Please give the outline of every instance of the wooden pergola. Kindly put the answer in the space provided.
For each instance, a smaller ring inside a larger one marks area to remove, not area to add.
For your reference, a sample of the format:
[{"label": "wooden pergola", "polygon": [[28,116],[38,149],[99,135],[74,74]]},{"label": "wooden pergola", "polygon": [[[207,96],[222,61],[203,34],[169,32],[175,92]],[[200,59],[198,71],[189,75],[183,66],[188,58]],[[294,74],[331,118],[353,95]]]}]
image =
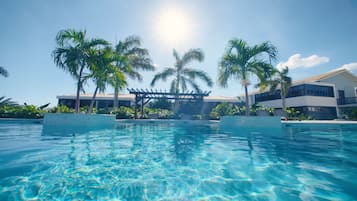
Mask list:
[{"label": "wooden pergola", "polygon": [[143,118],[144,112],[144,105],[146,105],[150,100],[154,99],[175,100],[186,100],[203,101],[203,97],[207,96],[212,92],[210,91],[194,92],[194,91],[179,93],[169,92],[160,90],[136,89],[132,88],[128,89],[129,93],[135,95],[135,119],[137,119],[137,112],[140,104],[141,108],[141,118]]}]

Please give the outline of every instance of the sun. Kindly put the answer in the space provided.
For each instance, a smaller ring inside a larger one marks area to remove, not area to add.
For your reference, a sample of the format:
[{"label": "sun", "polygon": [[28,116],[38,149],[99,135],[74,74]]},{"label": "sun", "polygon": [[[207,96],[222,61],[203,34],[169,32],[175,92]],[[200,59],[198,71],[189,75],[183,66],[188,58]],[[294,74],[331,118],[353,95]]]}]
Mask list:
[{"label": "sun", "polygon": [[192,29],[189,16],[185,13],[177,8],[173,9],[166,9],[162,11],[159,15],[157,19],[156,30],[160,39],[172,45],[175,45],[184,42],[189,38],[191,29]]}]

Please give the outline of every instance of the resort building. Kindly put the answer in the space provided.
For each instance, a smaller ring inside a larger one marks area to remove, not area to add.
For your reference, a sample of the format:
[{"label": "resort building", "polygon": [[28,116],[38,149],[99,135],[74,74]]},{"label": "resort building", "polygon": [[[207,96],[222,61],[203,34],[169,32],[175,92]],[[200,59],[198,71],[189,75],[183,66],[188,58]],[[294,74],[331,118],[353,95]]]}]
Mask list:
[{"label": "resort building", "polygon": [[[295,109],[306,116],[315,119],[334,119],[339,118],[354,107],[357,107],[357,77],[349,71],[345,69],[338,69],[326,73],[294,82],[290,88],[286,100],[286,106]],[[274,91],[254,92],[249,95],[249,100],[251,104],[258,104],[270,108],[275,108],[276,115],[282,115],[282,103],[280,95],[280,88]],[[202,108],[195,108],[203,114],[208,114],[217,105],[224,102],[237,104],[245,97],[205,96],[203,100]],[[99,109],[113,108],[114,98],[113,94],[98,94],[95,100],[95,108]],[[135,98],[135,94],[121,94],[118,96],[119,106],[134,106]],[[76,95],[63,95],[58,97],[58,104],[65,105],[70,108],[74,108]],[[89,106],[93,94],[81,94],[80,99],[80,103],[81,107],[85,106]]]},{"label": "resort building", "polygon": [[[112,94],[97,94],[95,100],[95,104],[94,104],[96,109],[112,108],[114,104],[114,95]],[[64,105],[70,108],[75,108],[75,105],[76,95],[60,95],[62,96],[57,96],[59,106],[60,105]],[[118,101],[119,101],[118,105],[121,106],[131,106],[134,101],[135,96],[131,94],[120,94],[118,97]],[[89,106],[92,98],[93,94],[81,94],[80,97],[80,107]]]},{"label": "resort building", "polygon": [[[286,106],[295,109],[300,112],[315,119],[336,119],[352,108],[357,106],[356,90],[357,88],[357,77],[349,71],[345,69],[339,69],[301,80],[293,82],[286,98]],[[250,94],[249,99],[252,104],[256,103],[266,107],[271,107],[276,109],[277,113],[282,110],[282,103],[280,95],[280,88],[272,92],[268,91],[261,92],[257,92]]]},{"label": "resort building", "polygon": [[[203,98],[203,104],[201,109],[202,113],[207,114],[217,105],[224,102],[231,103],[238,103],[238,97],[212,96],[207,96]],[[112,108],[114,104],[114,94],[97,94],[94,105],[97,110],[100,109]],[[118,97],[119,102],[118,106],[134,106],[135,102],[135,94],[119,94]],[[70,108],[74,108],[75,104],[76,96],[74,95],[62,95],[57,97],[59,105],[64,105]],[[80,105],[81,107],[85,106],[89,106],[92,98],[92,94],[80,94]]]}]

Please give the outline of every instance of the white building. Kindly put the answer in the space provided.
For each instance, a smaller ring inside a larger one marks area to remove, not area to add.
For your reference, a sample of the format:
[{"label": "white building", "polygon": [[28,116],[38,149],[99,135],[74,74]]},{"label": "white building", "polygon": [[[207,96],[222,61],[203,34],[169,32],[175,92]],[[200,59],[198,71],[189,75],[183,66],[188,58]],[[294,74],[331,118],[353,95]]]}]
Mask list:
[{"label": "white building", "polygon": [[[286,106],[297,110],[303,113],[307,116],[311,116],[315,119],[335,119],[339,117],[345,112],[356,106],[357,108],[356,88],[357,90],[357,77],[349,71],[345,69],[339,69],[294,82],[288,93],[286,100]],[[268,91],[262,92],[256,92],[249,95],[249,100],[251,104],[258,103],[263,106],[275,108],[277,112],[281,111],[282,105],[280,94],[280,90],[279,89],[273,92]],[[237,97],[209,96],[203,98],[203,103],[201,111],[204,113],[209,113],[213,107],[220,103],[224,102],[237,104],[239,100],[244,100],[244,98],[240,99]],[[95,106],[97,109],[104,108],[109,108],[113,107],[114,98],[113,94],[98,94],[96,98]],[[119,102],[119,106],[132,106],[135,100],[135,95],[131,94],[121,94],[118,96]],[[74,108],[76,95],[63,95],[61,96],[57,96],[59,104]],[[92,94],[80,94],[80,106],[88,106],[92,97]]]},{"label": "white building", "polygon": [[[238,103],[238,97],[211,96],[206,96],[208,97],[203,97],[203,104],[200,110],[204,113],[210,113],[211,109],[220,103],[226,102],[229,103]],[[114,94],[97,94],[94,105],[96,109],[112,108],[114,104]],[[74,108],[75,104],[76,96],[74,95],[61,95],[57,97],[59,105],[64,105],[70,108]],[[118,97],[119,102],[119,106],[133,106],[135,101],[135,94],[119,94]],[[92,94],[80,94],[80,105],[81,107],[85,106],[89,106],[92,98]]]},{"label": "white building", "polygon": [[[286,100],[286,106],[297,110],[315,119],[334,119],[338,117],[345,111],[353,107],[357,106],[356,90],[357,84],[357,77],[349,71],[345,69],[338,69],[326,73],[294,82],[288,93]],[[266,107],[272,107],[278,110],[282,108],[282,103],[280,95],[280,91],[279,89],[273,92],[266,91],[261,93],[257,92],[250,95],[249,99],[251,104],[258,103]]]}]

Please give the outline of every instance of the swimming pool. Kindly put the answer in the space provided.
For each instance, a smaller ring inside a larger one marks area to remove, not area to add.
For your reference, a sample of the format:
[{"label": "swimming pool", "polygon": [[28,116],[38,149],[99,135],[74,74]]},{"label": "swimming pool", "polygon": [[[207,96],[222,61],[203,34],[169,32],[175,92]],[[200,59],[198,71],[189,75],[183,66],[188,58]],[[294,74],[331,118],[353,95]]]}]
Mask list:
[{"label": "swimming pool", "polygon": [[196,123],[163,121],[135,123],[118,123],[115,129],[100,129],[75,133],[71,132],[51,132],[43,129],[40,123],[7,122],[3,121],[0,125],[0,200],[145,200],[351,200],[357,200],[357,128],[344,126],[322,127],[308,127],[292,126],[277,130],[263,129],[253,131],[242,129],[232,132],[222,132],[215,123]]}]

